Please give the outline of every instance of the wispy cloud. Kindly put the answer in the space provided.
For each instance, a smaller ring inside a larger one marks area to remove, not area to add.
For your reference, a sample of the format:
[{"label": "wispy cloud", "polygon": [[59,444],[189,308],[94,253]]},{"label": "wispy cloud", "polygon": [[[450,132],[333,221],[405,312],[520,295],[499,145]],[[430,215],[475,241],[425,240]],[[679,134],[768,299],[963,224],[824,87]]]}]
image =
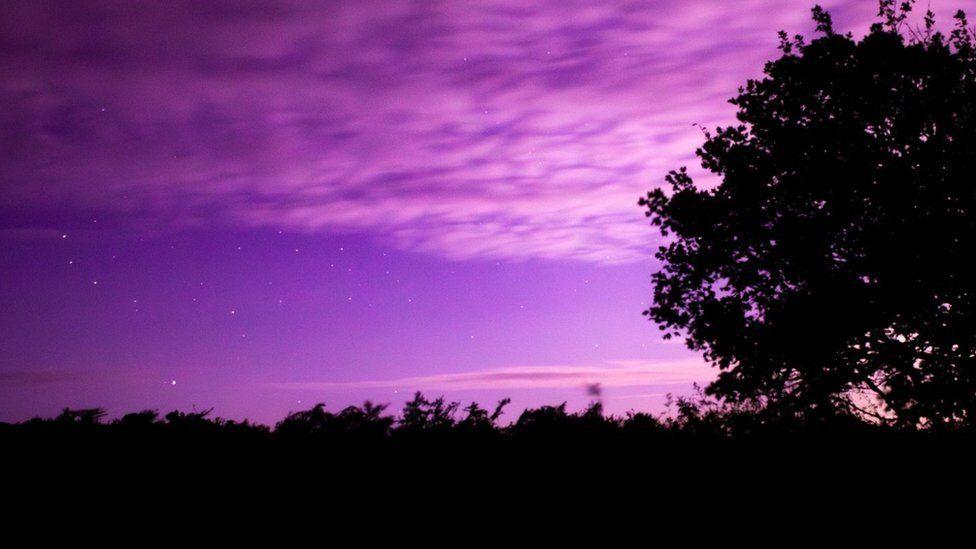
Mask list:
[{"label": "wispy cloud", "polygon": [[[635,205],[636,196],[661,181],[666,170],[689,163],[702,135],[692,125],[731,122],[732,108],[724,101],[775,52],[776,30],[809,30],[807,4],[775,0],[711,1],[582,1],[350,2],[161,2],[9,3],[0,40],[0,145],[6,202],[16,208],[85,206],[158,221],[223,223],[301,231],[366,233],[389,245],[453,258],[566,259],[615,264],[646,257],[654,239]],[[870,2],[827,1],[841,24],[863,25],[873,10]]]},{"label": "wispy cloud", "polygon": [[514,389],[573,388],[596,383],[604,387],[622,387],[664,385],[707,381],[713,377],[712,371],[699,359],[672,362],[650,361],[611,361],[603,364],[588,366],[520,366],[461,373],[450,373],[382,380],[346,381],[303,381],[271,384],[278,389],[311,390],[364,389],[398,389],[406,391],[423,390],[481,390]]},{"label": "wispy cloud", "polygon": [[88,376],[72,372],[46,371],[7,371],[5,372],[0,372],[0,388],[16,388],[67,382],[75,382],[81,380],[88,379]]},{"label": "wispy cloud", "polygon": [[0,241],[4,240],[13,241],[25,241],[30,242],[55,240],[65,238],[61,232],[53,229],[42,227],[13,227],[9,228],[0,228]]}]

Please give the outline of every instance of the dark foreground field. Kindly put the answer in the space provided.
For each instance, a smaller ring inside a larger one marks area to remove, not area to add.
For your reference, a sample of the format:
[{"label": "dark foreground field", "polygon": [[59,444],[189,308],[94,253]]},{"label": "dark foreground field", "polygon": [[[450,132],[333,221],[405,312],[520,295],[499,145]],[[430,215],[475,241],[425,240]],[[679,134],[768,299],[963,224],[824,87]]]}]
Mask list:
[{"label": "dark foreground field", "polygon": [[[699,542],[721,530],[770,537],[790,535],[805,521],[804,537],[853,522],[894,525],[896,513],[918,524],[923,517],[963,525],[969,517],[976,435],[970,429],[914,430],[876,425],[848,415],[784,421],[763,412],[732,412],[686,402],[665,418],[636,413],[623,417],[604,417],[598,404],[574,414],[561,406],[528,409],[507,425],[492,411],[417,398],[395,418],[376,406],[351,407],[334,413],[318,407],[288,416],[273,427],[217,419],[206,413],[136,413],[105,422],[96,410],[66,410],[60,417],[0,425],[7,502],[16,502],[16,516],[78,516],[83,527],[134,520],[148,531],[190,521],[240,534],[274,519],[284,530],[353,528],[360,535],[406,535],[395,524],[408,525],[438,539],[450,539],[448,525],[476,524],[479,539],[487,523],[510,538],[523,528],[601,537],[597,524],[618,524],[641,530],[676,530]],[[681,525],[695,517],[709,525],[700,530]]]}]

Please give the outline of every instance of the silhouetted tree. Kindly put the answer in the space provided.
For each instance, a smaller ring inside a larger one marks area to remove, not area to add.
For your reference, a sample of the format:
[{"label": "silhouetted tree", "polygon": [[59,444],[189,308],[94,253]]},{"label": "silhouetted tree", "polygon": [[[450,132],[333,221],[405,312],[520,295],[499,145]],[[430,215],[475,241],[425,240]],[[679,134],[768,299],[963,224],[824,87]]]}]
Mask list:
[{"label": "silhouetted tree", "polygon": [[904,426],[976,423],[976,106],[976,60],[973,31],[961,11],[950,34],[937,33],[931,11],[919,27],[909,27],[906,18],[914,2],[881,1],[878,22],[862,40],[836,33],[829,14],[818,6],[812,10],[819,37],[809,43],[781,32],[782,57],[765,65],[765,78],[749,81],[733,101],[741,125],[705,132],[706,142],[697,152],[703,167],[721,178],[716,187],[697,187],[684,167],[667,175],[670,190],[655,189],[639,202],[669,241],[656,254],[664,266],[653,276],[654,303],[646,313],[670,337],[682,337],[721,371],[707,392],[725,399],[790,409],[809,417],[851,412]]},{"label": "silhouetted tree", "polygon": [[299,440],[333,437],[354,437],[378,440],[387,436],[394,421],[394,417],[382,415],[388,405],[376,405],[367,400],[362,407],[348,406],[337,414],[326,411],[324,403],[318,403],[311,409],[290,414],[276,425],[275,433],[286,439]]},{"label": "silhouetted tree", "polygon": [[450,430],[455,424],[454,415],[461,404],[457,402],[446,402],[442,396],[430,401],[428,401],[419,390],[415,394],[413,399],[405,404],[399,424],[400,430],[406,433],[442,433]]},{"label": "silhouetted tree", "polygon": [[197,412],[197,411],[186,413],[175,410],[165,415],[165,419],[170,430],[180,431],[186,433],[211,432],[217,431],[221,425],[221,420],[211,420],[207,417],[212,413],[212,408]]},{"label": "silhouetted tree", "polygon": [[486,409],[481,408],[476,402],[473,402],[463,410],[468,414],[464,418],[457,423],[458,430],[465,433],[482,435],[497,432],[497,428],[496,423],[502,414],[504,409],[511,401],[508,397],[498,402],[493,412],[489,413]]},{"label": "silhouetted tree", "polygon": [[589,442],[596,438],[606,439],[614,435],[620,427],[620,421],[613,417],[604,417],[602,404],[597,400],[581,412],[569,413],[565,402],[557,406],[543,406],[533,409],[526,409],[509,429],[512,435],[520,441],[532,443],[551,441],[555,439],[570,440],[577,442]]},{"label": "silhouetted tree", "polygon": [[135,430],[145,430],[150,429],[159,425],[158,416],[158,412],[154,410],[146,410],[139,412],[135,412],[126,414],[120,419],[113,421],[113,425],[126,429]]},{"label": "silhouetted tree", "polygon": [[57,423],[69,425],[88,426],[93,426],[99,424],[106,414],[105,410],[101,408],[81,409],[74,409],[64,408],[60,415],[55,420]]},{"label": "silhouetted tree", "polygon": [[621,423],[621,433],[628,437],[637,438],[660,435],[664,430],[664,427],[659,419],[653,415],[645,412],[636,412],[632,411],[627,413],[626,417]]}]

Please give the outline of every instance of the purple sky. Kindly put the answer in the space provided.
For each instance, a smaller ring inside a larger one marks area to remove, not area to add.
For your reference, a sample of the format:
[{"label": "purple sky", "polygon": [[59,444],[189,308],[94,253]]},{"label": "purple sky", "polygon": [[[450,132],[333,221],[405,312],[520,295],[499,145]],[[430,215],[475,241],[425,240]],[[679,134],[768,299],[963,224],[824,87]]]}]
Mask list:
[{"label": "purple sky", "polygon": [[[508,394],[517,408],[566,400],[576,407],[586,404],[585,383],[601,382],[609,411],[660,410],[666,392],[682,393],[712,375],[697,356],[660,338],[640,313],[647,305],[656,237],[635,202],[670,169],[689,163],[703,136],[693,124],[731,123],[734,110],[725,101],[776,52],[776,30],[810,33],[809,3],[776,0],[545,2],[501,1],[345,2],[51,2],[10,0],[0,6],[0,421],[52,414],[64,406],[104,406],[113,414],[129,410],[215,407],[218,415],[269,422],[321,400],[336,408],[368,398],[398,406],[415,389],[488,404]],[[865,31],[876,10],[875,1],[826,1],[840,30]],[[954,8],[976,8],[976,1],[933,2],[943,23]]]}]

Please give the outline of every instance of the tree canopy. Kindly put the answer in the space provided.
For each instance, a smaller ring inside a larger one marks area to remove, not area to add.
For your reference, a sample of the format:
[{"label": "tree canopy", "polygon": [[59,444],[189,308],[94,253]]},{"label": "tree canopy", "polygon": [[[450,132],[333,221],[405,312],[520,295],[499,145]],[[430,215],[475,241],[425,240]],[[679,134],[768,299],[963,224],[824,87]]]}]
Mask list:
[{"label": "tree canopy", "polygon": [[879,20],[862,39],[836,32],[829,13],[818,6],[812,10],[818,36],[810,41],[781,32],[780,58],[766,64],[763,78],[748,81],[733,100],[740,125],[705,131],[706,142],[697,152],[703,166],[721,181],[709,189],[695,184],[685,167],[667,175],[668,188],[651,191],[639,203],[667,239],[656,255],[663,265],[653,277],[654,304],[645,312],[668,337],[680,337],[721,371],[706,391],[731,402],[745,402],[806,414],[852,411],[903,426],[976,423],[976,61],[973,30],[960,10],[948,35],[937,30],[930,10],[916,26],[909,23],[913,2],[880,1]]}]

